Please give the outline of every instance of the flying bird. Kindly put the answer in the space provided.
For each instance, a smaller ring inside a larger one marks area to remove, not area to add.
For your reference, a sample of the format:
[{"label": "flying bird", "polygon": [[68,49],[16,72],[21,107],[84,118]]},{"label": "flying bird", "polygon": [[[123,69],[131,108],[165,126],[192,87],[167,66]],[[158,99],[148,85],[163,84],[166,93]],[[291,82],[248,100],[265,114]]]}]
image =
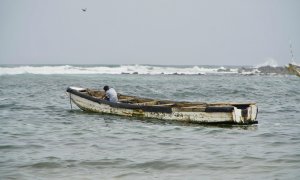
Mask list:
[{"label": "flying bird", "polygon": [[83,8],[82,11],[85,12],[87,11],[87,8]]}]

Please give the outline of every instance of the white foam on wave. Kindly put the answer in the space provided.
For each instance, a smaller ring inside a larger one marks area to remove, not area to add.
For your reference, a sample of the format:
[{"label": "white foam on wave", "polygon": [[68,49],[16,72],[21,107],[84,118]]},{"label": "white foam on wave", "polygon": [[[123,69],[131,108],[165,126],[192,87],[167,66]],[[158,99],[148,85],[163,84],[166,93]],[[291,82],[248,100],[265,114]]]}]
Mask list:
[{"label": "white foam on wave", "polygon": [[255,68],[264,67],[265,66],[278,67],[278,64],[276,60],[272,58],[268,57],[270,58],[266,58],[265,62],[257,65],[256,64]]},{"label": "white foam on wave", "polygon": [[207,67],[191,66],[187,67],[171,66],[162,66],[140,65],[131,65],[109,66],[100,65],[96,66],[81,66],[59,65],[56,66],[22,66],[4,67],[0,67],[0,75],[6,75],[29,74],[42,74],[46,75],[55,74],[185,74],[190,75],[195,74],[220,73],[237,73],[237,69],[228,69],[230,70],[225,72],[220,70],[226,69],[223,67],[218,68],[214,67],[209,68]]},{"label": "white foam on wave", "polygon": [[119,74],[121,70],[119,70],[113,67],[106,67],[102,66],[96,67],[79,67],[67,65],[62,65],[64,66],[28,66],[8,67],[0,67],[0,75],[5,75],[28,74],[46,74],[44,75],[51,74],[106,74],[104,73],[111,74]]}]

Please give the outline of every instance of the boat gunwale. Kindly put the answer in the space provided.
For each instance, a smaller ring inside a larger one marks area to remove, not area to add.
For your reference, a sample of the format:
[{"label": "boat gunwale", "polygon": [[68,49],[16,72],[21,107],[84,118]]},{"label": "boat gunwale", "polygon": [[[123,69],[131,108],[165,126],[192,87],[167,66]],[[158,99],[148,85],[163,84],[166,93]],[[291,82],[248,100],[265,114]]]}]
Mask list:
[{"label": "boat gunwale", "polygon": [[101,104],[106,104],[112,107],[116,108],[120,108],[138,110],[142,110],[148,112],[155,112],[168,113],[172,113],[172,108],[169,106],[162,106],[164,105],[158,106],[151,106],[143,105],[131,104],[119,102],[116,103],[112,102],[102,99],[97,98],[93,96],[85,94],[79,91],[75,90],[71,88],[69,88],[68,87],[67,92],[74,94],[78,96],[92,101]]},{"label": "boat gunwale", "polygon": [[[119,108],[137,110],[142,110],[146,112],[172,113],[175,109],[177,111],[196,112],[205,112],[209,113],[226,112],[231,112],[233,111],[235,107],[242,109],[256,103],[212,103],[210,104],[198,102],[184,102],[164,100],[160,100],[158,101],[165,102],[169,102],[169,104],[150,105],[138,104],[132,104],[121,102],[113,103],[115,102],[110,102],[106,100],[102,99],[96,97],[85,93],[88,89],[77,90],[70,87],[68,87],[67,92],[74,94],[81,97],[100,104],[106,104],[114,108]],[[141,98],[133,96],[121,95],[123,96],[135,98],[139,99],[152,100],[154,101],[154,99],[146,98]],[[191,109],[191,111],[188,111],[188,109]]]}]

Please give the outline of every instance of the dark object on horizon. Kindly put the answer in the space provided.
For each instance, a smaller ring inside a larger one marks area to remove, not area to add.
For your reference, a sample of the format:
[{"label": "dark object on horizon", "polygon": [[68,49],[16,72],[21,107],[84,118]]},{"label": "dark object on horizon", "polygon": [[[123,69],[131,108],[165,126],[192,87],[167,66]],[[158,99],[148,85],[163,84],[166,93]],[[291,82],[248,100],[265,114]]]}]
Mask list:
[{"label": "dark object on horizon", "polygon": [[298,76],[299,78],[300,76],[300,66],[299,66],[295,64],[290,63],[287,67],[288,71],[293,74]]},{"label": "dark object on horizon", "polygon": [[223,68],[225,69],[221,68],[216,71],[218,72],[230,72],[230,69],[228,68]]},{"label": "dark object on horizon", "polygon": [[83,8],[82,11],[85,12],[87,11],[87,8]]},{"label": "dark object on horizon", "polygon": [[263,74],[280,74],[282,75],[291,74],[286,67],[277,67],[267,66],[263,66],[261,67],[256,68],[246,67],[241,67],[238,69],[238,73],[246,73],[246,75]]},{"label": "dark object on horizon", "polygon": [[257,69],[261,72],[259,73],[266,74],[272,74],[270,73],[277,74],[290,74],[287,69],[288,68],[282,67],[278,67],[266,66],[262,66],[264,67],[260,67]]}]

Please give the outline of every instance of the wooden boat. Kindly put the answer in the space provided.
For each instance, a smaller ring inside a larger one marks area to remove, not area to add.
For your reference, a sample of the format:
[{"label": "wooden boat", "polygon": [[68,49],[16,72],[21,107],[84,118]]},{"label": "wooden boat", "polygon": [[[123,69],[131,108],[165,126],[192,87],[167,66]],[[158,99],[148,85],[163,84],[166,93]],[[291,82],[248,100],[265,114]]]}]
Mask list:
[{"label": "wooden boat", "polygon": [[85,88],[69,87],[67,90],[71,102],[75,103],[79,108],[85,111],[104,113],[125,116],[135,116],[149,118],[154,118],[164,120],[175,120],[184,122],[218,124],[257,124],[256,120],[258,109],[255,103],[213,103],[191,102],[183,102],[164,100],[158,100],[147,98],[143,98],[118,94],[119,102],[114,103],[100,98],[104,95],[104,91],[94,90]]},{"label": "wooden boat", "polygon": [[291,64],[288,64],[287,68],[289,71],[290,72],[293,74],[298,75],[296,76],[300,77],[300,66],[295,64],[289,63]]}]

